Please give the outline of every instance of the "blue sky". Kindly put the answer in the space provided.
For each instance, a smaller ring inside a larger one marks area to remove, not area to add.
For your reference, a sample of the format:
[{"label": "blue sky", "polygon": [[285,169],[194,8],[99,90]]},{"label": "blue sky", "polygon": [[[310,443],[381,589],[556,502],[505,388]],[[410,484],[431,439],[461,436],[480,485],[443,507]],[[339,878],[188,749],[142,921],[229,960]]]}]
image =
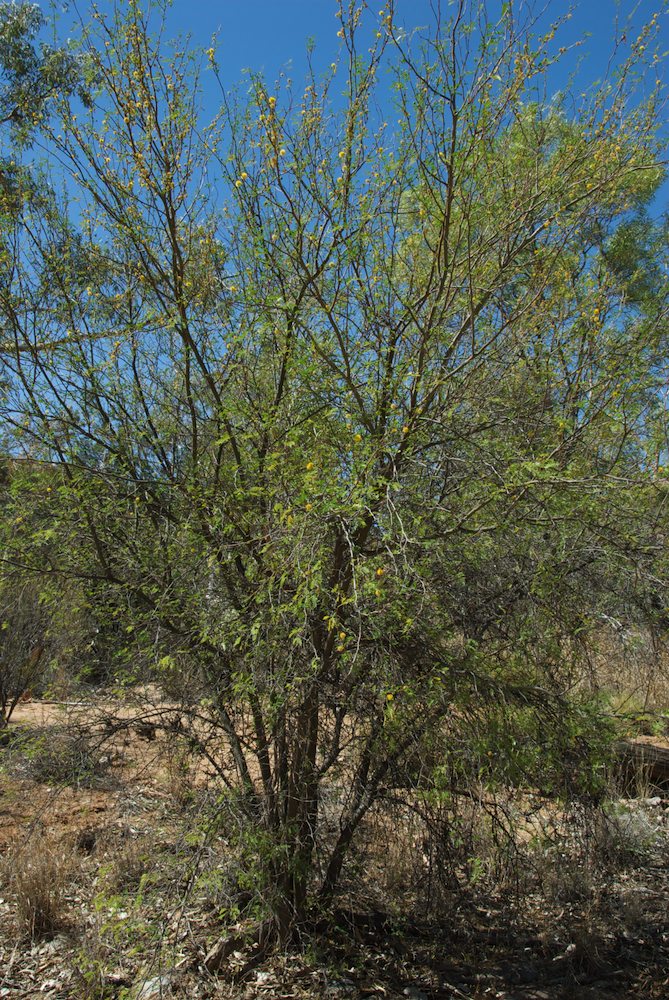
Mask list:
[{"label": "blue sky", "polygon": [[[193,44],[207,47],[213,34],[217,33],[220,74],[224,86],[232,87],[241,80],[245,69],[264,72],[269,81],[275,80],[282,71],[292,76],[298,88],[304,74],[306,45],[309,38],[315,41],[315,66],[327,67],[336,56],[339,45],[336,0],[218,0],[174,0],[168,18],[168,33],[190,34]],[[669,49],[669,13],[666,0],[578,0],[573,4],[563,0],[545,0],[534,5],[547,10],[540,23],[543,28],[573,8],[573,16],[559,30],[554,44],[570,49],[546,82],[549,95],[567,86],[569,74],[577,70],[578,91],[583,90],[605,76],[610,69],[617,39],[624,38],[618,52],[628,52],[626,42],[636,38],[639,28],[664,7],[664,13],[660,18],[663,48]],[[433,0],[395,0],[395,22],[409,30],[434,24]],[[663,213],[669,202],[669,185],[667,181],[655,201],[654,210]],[[487,0],[489,16],[494,17],[501,7],[499,0]],[[442,10],[448,14],[449,0],[442,0]],[[529,4],[516,0],[515,7],[520,10]],[[384,6],[384,0],[376,0],[379,9]]]},{"label": "blue sky", "polygon": [[[222,85],[228,90],[241,82],[247,69],[262,72],[270,84],[282,73],[292,78],[299,90],[305,71],[307,41],[312,38],[315,42],[314,61],[316,68],[325,68],[336,58],[339,47],[336,0],[173,0],[167,16],[165,37],[190,37],[190,45],[203,50],[209,47],[213,35],[217,35],[218,63]],[[568,48],[566,55],[552,71],[547,81],[547,97],[568,86],[569,74],[578,68],[575,87],[580,93],[608,73],[616,38],[631,41],[637,36],[639,27],[664,8],[660,18],[662,47],[669,50],[669,0],[575,0],[573,5],[566,0],[537,0],[536,4],[522,0],[512,0],[518,13],[530,6],[546,9],[539,26],[543,29],[573,8],[573,16],[557,33],[554,45]],[[395,22],[408,30],[434,25],[433,7],[439,0],[395,0]],[[205,117],[214,117],[221,96],[212,74],[205,72],[202,78]],[[85,20],[90,10],[88,0],[78,0],[63,17],[66,25],[76,9]],[[654,210],[662,213],[669,201],[669,185],[667,181],[656,200]],[[487,12],[492,19],[499,13],[502,0],[486,0]],[[96,0],[101,11],[111,8],[111,0]],[[441,0],[442,11],[448,15],[452,2]],[[140,0],[147,10],[157,6],[149,0]],[[384,0],[374,0],[374,11],[384,7]],[[618,53],[629,51],[624,40]]]},{"label": "blue sky", "polygon": [[[316,63],[326,67],[336,56],[339,44],[336,0],[172,0],[167,17],[167,36],[189,36],[194,47],[208,48],[213,34],[218,34],[219,63],[224,86],[231,87],[240,80],[245,69],[264,72],[271,81],[289,68],[298,84],[304,71],[306,44],[311,37],[316,43]],[[638,28],[664,7],[666,13],[660,18],[665,46],[669,50],[669,19],[668,0],[565,0],[539,0],[536,4],[523,0],[513,0],[519,13],[531,6],[547,11],[539,22],[542,28],[573,8],[573,15],[556,37],[555,44],[569,47],[581,41],[577,56],[583,57],[581,79],[586,86],[605,74],[616,35],[624,34],[628,21]],[[395,22],[409,30],[434,24],[433,8],[439,0],[395,0]],[[85,0],[65,0],[62,10],[70,9],[63,18],[66,26],[76,10],[83,19],[87,18],[91,5]],[[555,77],[555,88],[564,85],[567,70],[574,69],[577,53],[567,55]],[[499,12],[502,0],[487,0],[486,6],[491,19]],[[95,0],[103,12],[111,7],[111,0]],[[442,11],[447,15],[453,0],[441,0]],[[141,0],[146,10],[157,7],[151,0]],[[373,0],[372,9],[384,7],[384,0]]]},{"label": "blue sky", "polygon": [[[207,46],[213,32],[219,32],[221,64],[225,81],[232,85],[246,68],[263,71],[272,79],[290,63],[297,75],[303,66],[306,42],[309,37],[316,39],[316,53],[325,66],[330,63],[338,48],[336,8],[335,0],[219,0],[218,4],[204,0],[174,0],[169,16],[169,25],[177,32],[190,33],[195,44]],[[629,17],[637,28],[666,4],[662,0],[575,0],[573,16],[557,38],[556,43],[568,46],[584,38],[580,53],[585,55],[584,78],[590,82],[605,73],[616,33],[622,34]],[[434,22],[430,0],[396,0],[396,22],[409,29]],[[544,24],[566,13],[572,5],[564,0],[536,3],[537,8],[547,7],[548,16],[542,19]],[[492,17],[500,7],[499,0],[489,0],[487,6]],[[669,49],[669,15],[663,17],[666,44]],[[448,13],[448,0],[442,0],[442,9]],[[573,66],[573,61],[568,58],[564,64]],[[376,0],[380,9],[384,0]],[[518,9],[527,4],[515,3]]]}]

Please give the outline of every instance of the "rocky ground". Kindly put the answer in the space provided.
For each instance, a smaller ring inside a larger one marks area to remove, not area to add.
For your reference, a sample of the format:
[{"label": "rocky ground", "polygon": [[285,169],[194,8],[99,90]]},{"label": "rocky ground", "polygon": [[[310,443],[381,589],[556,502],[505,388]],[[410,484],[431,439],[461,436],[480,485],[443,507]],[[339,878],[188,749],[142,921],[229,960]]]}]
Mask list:
[{"label": "rocky ground", "polygon": [[614,801],[595,844],[580,843],[577,856],[563,847],[541,852],[524,845],[519,864],[497,883],[484,872],[450,888],[437,920],[415,892],[400,905],[370,883],[381,883],[388,844],[382,844],[364,879],[350,885],[344,901],[297,954],[272,957],[239,978],[250,956],[234,952],[216,975],[206,971],[204,958],[221,933],[222,879],[227,860],[225,831],[206,828],[207,783],[181,758],[171,755],[151,730],[132,725],[102,743],[92,730],[85,742],[70,739],[64,723],[87,708],[30,703],[19,707],[13,729],[45,737],[28,751],[19,739],[2,747],[0,757],[0,997],[147,1000],[163,996],[215,998],[381,997],[535,1000],[623,998],[666,1000],[669,993],[669,801],[661,790],[647,787],[640,796]]}]

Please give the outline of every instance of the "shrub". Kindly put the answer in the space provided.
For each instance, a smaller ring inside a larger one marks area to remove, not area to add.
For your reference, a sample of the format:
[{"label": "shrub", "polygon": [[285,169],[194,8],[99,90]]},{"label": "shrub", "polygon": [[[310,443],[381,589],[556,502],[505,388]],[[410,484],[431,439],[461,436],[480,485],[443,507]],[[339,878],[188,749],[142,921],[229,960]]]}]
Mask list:
[{"label": "shrub", "polygon": [[72,856],[67,850],[46,840],[43,836],[33,835],[26,844],[10,852],[4,860],[3,876],[14,898],[17,927],[22,934],[33,940],[52,936],[66,924],[66,893],[72,872]]}]

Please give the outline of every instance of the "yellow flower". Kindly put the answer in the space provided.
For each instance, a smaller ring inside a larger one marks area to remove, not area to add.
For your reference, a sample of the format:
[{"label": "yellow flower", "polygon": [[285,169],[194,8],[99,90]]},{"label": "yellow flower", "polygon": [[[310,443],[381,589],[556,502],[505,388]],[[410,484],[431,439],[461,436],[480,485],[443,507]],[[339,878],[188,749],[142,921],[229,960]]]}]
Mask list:
[{"label": "yellow flower", "polygon": [[386,700],[388,701],[392,701],[394,698],[394,696],[392,692],[388,692],[386,695]]},{"label": "yellow flower", "polygon": [[309,461],[306,465],[306,467],[305,467],[307,471],[311,471],[314,467],[314,463],[311,461]]},{"label": "yellow flower", "polygon": [[362,442],[362,436],[359,432],[354,435],[354,440],[357,444],[358,443]]},{"label": "yellow flower", "polygon": [[241,180],[246,180],[248,177],[248,173],[245,171],[243,171],[240,176],[241,178]]},{"label": "yellow flower", "polygon": [[279,151],[279,156],[283,157],[284,156],[286,155],[286,151],[285,148],[281,148]]},{"label": "yellow flower", "polygon": [[305,509],[307,512],[313,509],[313,504],[309,502],[305,504]]},{"label": "yellow flower", "polygon": [[272,96],[270,96],[268,100],[268,101],[270,108],[274,108],[276,105],[276,97]]},{"label": "yellow flower", "polygon": [[346,633],[342,631],[342,632],[339,633],[339,636],[340,640],[344,640],[346,637]]},{"label": "yellow flower", "polygon": [[238,188],[242,186],[243,182],[241,179],[237,179],[235,182],[235,186]]},{"label": "yellow flower", "polygon": [[380,578],[384,575],[385,571],[383,568],[379,567],[376,571],[376,576]]},{"label": "yellow flower", "polygon": [[402,433],[406,435],[407,434],[409,433],[409,429],[410,429],[408,425],[404,425],[402,429]]}]

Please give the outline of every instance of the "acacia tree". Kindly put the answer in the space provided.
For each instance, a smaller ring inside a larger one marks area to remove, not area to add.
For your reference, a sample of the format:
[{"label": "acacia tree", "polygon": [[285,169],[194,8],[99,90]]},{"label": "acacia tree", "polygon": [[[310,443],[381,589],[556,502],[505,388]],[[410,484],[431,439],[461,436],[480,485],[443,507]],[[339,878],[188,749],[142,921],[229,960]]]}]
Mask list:
[{"label": "acacia tree", "polygon": [[15,266],[2,288],[3,411],[15,451],[59,467],[57,495],[35,497],[29,481],[17,502],[48,504],[50,539],[10,520],[4,561],[23,570],[86,579],[163,682],[191,710],[192,732],[254,835],[274,933],[286,941],[303,926],[311,900],[332,897],[362,820],[387,789],[410,779],[447,780],[455,790],[480,780],[518,781],[531,772],[552,792],[592,792],[593,773],[576,769],[574,752],[587,726],[579,699],[566,699],[572,669],[602,614],[621,613],[620,580],[630,595],[661,586],[653,561],[660,544],[667,488],[657,476],[661,384],[666,354],[666,288],[656,262],[663,246],[643,212],[660,182],[657,89],[641,101],[637,74],[652,57],[657,18],[643,29],[611,80],[592,93],[547,101],[542,92],[558,24],[542,35],[516,20],[509,4],[494,24],[463,0],[424,38],[410,38],[396,27],[390,3],[377,15],[354,5],[340,7],[341,55],[324,75],[312,71],[300,95],[253,75],[246,97],[224,96],[219,117],[206,127],[198,123],[198,61],[181,48],[168,58],[136,2],[107,20],[97,13],[86,43],[100,89],[84,114],[63,98],[57,127],[44,129],[55,160],[69,171],[69,202],[53,193],[6,223]]}]

